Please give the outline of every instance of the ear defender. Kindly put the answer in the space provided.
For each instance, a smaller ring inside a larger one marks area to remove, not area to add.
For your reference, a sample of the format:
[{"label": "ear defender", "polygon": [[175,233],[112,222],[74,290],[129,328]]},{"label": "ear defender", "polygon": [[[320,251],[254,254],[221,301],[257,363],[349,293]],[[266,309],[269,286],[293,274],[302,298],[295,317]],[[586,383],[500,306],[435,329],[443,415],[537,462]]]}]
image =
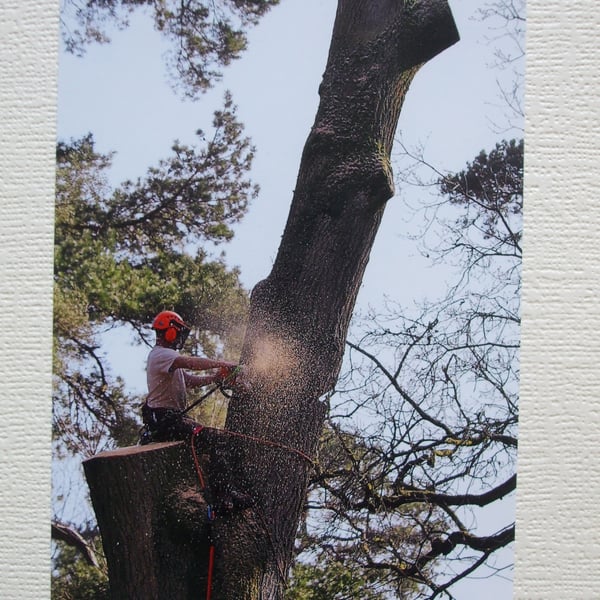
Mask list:
[{"label": "ear defender", "polygon": [[178,344],[179,347],[182,347],[187,338],[190,328],[183,320],[180,315],[172,311],[162,311],[153,319],[152,327],[161,338],[162,340],[171,345]]},{"label": "ear defender", "polygon": [[164,337],[164,338],[168,343],[172,343],[176,340],[178,332],[176,328],[172,326],[170,326],[170,328],[169,326],[165,332]]}]

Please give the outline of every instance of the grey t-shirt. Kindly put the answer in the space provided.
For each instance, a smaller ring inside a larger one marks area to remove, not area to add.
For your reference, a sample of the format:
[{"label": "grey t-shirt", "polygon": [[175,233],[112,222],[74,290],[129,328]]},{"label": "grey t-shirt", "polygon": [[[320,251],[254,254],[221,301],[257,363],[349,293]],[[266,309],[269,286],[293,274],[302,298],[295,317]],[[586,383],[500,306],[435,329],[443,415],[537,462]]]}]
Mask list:
[{"label": "grey t-shirt", "polygon": [[180,410],[186,408],[186,394],[185,373],[183,369],[176,369],[171,371],[172,364],[179,354],[176,350],[160,346],[155,346],[148,355],[147,364],[147,382],[148,386],[147,405],[153,408],[171,408]]}]

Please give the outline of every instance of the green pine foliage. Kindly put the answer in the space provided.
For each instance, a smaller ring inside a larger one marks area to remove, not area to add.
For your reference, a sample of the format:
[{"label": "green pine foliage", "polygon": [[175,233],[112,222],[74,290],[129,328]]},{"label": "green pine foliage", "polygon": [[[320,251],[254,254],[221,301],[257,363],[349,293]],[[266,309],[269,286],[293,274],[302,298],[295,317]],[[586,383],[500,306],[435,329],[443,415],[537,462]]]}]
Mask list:
[{"label": "green pine foliage", "polygon": [[74,548],[62,542],[57,543],[57,554],[54,561],[54,567],[52,575],[51,592],[51,600],[110,600],[108,578],[106,572],[106,566],[103,559],[98,567],[88,564]]},{"label": "green pine foliage", "polygon": [[[516,140],[501,140],[490,152],[482,150],[472,162],[468,163],[466,168],[458,173],[442,178],[439,182],[441,192],[447,196],[452,204],[475,207],[474,213],[480,221],[480,228],[486,239],[497,237],[499,231],[506,227],[506,222],[513,215],[522,215],[523,205],[524,139]],[[464,216],[462,225],[466,227],[471,223]],[[512,243],[519,243],[520,236],[511,238]]]},{"label": "green pine foliage", "polygon": [[241,219],[258,188],[247,177],[254,151],[235,115],[230,96],[226,96],[224,109],[215,114],[212,136],[207,140],[203,132],[198,131],[199,145],[195,147],[174,143],[171,155],[134,182],[128,181],[114,188],[108,183],[112,155],[97,152],[92,135],[58,144],[55,227],[54,356],[55,389],[54,402],[54,430],[58,450],[85,456],[107,447],[135,443],[140,424],[138,414],[140,399],[128,393],[124,382],[112,375],[102,347],[101,333],[109,329],[128,328],[136,342],[152,344],[153,336],[146,327],[156,312],[166,308],[176,310],[195,327],[196,336],[189,340],[190,350],[212,355],[235,351],[241,339],[248,299],[236,269],[229,269],[221,258],[211,258],[203,248],[228,241],[233,235],[232,226]]},{"label": "green pine foliage", "polygon": [[173,0],[90,0],[84,3],[67,0],[62,7],[62,32],[66,50],[82,56],[90,43],[110,43],[111,30],[127,28],[132,12],[143,12],[150,16],[156,30],[162,34],[172,45],[167,60],[174,87],[188,97],[195,97],[210,87],[222,77],[221,69],[239,56],[247,47],[247,29],[253,25],[273,6],[278,4],[279,0],[196,0],[177,2]]},{"label": "green pine foliage", "polygon": [[[142,398],[131,393],[125,381],[114,375],[104,342],[106,331],[124,331],[131,343],[152,345],[154,336],[148,329],[149,320],[161,309],[174,309],[194,326],[194,335],[188,339],[186,351],[230,358],[237,356],[243,334],[249,295],[239,281],[239,272],[207,251],[233,238],[233,226],[242,218],[258,190],[248,177],[254,150],[239,121],[230,96],[226,95],[222,110],[215,112],[210,132],[198,130],[195,145],[174,144],[169,155],[139,178],[113,186],[109,179],[113,154],[97,152],[92,134],[58,142],[55,219],[54,318],[53,366],[54,378],[53,403],[54,474],[56,510],[72,522],[82,518],[66,508],[74,491],[77,505],[86,493],[78,471],[62,467],[61,459],[76,457],[78,462],[102,450],[137,443],[140,424],[139,409]],[[172,44],[168,59],[173,86],[185,96],[196,97],[221,78],[221,69],[239,56],[247,46],[246,32],[279,0],[194,0],[182,4],[168,0],[92,0],[83,4],[68,0],[61,5],[61,30],[67,51],[83,56],[89,43],[107,43],[116,30],[127,27],[133,13],[145,13],[152,21],[156,30]],[[56,545],[51,596],[60,600],[109,598],[105,571],[85,563],[74,548],[61,541]],[[194,416],[217,426],[224,419],[226,404],[208,400]]]},{"label": "green pine foliage", "polygon": [[[54,355],[53,427],[55,462],[73,455],[81,460],[105,449],[136,444],[141,423],[138,409],[143,399],[129,392],[125,381],[112,374],[110,356],[103,344],[103,333],[117,329],[127,332],[130,343],[153,345],[154,335],[147,327],[154,315],[161,309],[174,309],[195,327],[186,350],[213,356],[235,357],[241,343],[249,297],[239,280],[239,271],[227,267],[222,257],[212,258],[204,248],[227,242],[233,235],[232,226],[241,219],[258,190],[248,177],[254,150],[244,134],[229,95],[222,110],[216,112],[210,137],[199,130],[197,146],[173,145],[170,155],[138,179],[114,187],[108,182],[113,155],[97,152],[92,134],[57,145],[54,289]],[[86,564],[73,548],[59,541],[54,562],[52,597],[61,600],[102,600],[108,596],[106,575],[97,567]],[[58,513],[70,490],[82,485],[76,472],[67,472],[72,481],[62,481],[56,490]],[[224,419],[224,405],[205,406],[200,417],[215,424]]]}]

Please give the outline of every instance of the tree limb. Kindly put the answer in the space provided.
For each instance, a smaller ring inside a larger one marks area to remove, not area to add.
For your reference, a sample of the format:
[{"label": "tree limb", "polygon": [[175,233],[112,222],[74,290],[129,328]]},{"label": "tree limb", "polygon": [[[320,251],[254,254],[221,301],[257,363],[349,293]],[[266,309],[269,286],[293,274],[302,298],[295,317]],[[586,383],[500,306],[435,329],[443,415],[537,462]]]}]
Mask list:
[{"label": "tree limb", "polygon": [[85,561],[91,566],[99,568],[99,565],[94,551],[91,545],[86,542],[82,535],[73,528],[57,521],[51,521],[51,539],[62,541],[74,548],[81,553]]}]

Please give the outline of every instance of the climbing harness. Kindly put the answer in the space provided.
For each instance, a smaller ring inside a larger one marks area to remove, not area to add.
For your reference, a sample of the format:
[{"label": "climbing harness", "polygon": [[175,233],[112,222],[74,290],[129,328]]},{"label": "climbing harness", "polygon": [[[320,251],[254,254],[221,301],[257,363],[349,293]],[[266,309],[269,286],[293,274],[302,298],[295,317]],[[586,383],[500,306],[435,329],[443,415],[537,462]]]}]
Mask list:
[{"label": "climbing harness", "polygon": [[[234,368],[222,368],[221,371],[223,378],[220,382],[210,388],[200,397],[184,409],[180,410],[170,410],[169,421],[173,422],[187,414],[191,410],[203,402],[205,399],[218,390],[227,398],[231,398],[229,391],[235,383],[236,379],[242,371],[242,367],[238,365]],[[147,445],[154,441],[153,431],[147,422],[140,428],[138,445]]]},{"label": "climbing harness", "polygon": [[[213,386],[199,398],[181,411],[173,411],[176,418],[180,418],[202,402],[209,396],[218,390],[228,398],[231,397],[228,392],[236,382],[236,378],[240,373],[242,369],[239,365],[233,369],[223,369],[223,378],[220,382]],[[211,600],[215,559],[215,546],[212,531],[212,524],[217,515],[213,506],[207,502],[207,536],[209,544],[208,562],[206,584],[206,600]],[[283,450],[299,457],[314,466],[315,462],[309,455],[302,451],[285,444],[259,437],[219,428],[219,432],[232,437],[242,438],[266,446]],[[199,425],[191,432],[191,451],[200,489],[203,493],[206,489],[206,483],[199,460],[195,439],[204,429],[204,425]],[[146,444],[152,442],[152,432],[147,424],[141,429],[140,444]],[[263,514],[257,510],[257,515],[263,523],[264,530],[269,538],[271,545],[275,552],[275,545]],[[277,560],[277,567],[281,577],[285,579],[283,566]]]}]

